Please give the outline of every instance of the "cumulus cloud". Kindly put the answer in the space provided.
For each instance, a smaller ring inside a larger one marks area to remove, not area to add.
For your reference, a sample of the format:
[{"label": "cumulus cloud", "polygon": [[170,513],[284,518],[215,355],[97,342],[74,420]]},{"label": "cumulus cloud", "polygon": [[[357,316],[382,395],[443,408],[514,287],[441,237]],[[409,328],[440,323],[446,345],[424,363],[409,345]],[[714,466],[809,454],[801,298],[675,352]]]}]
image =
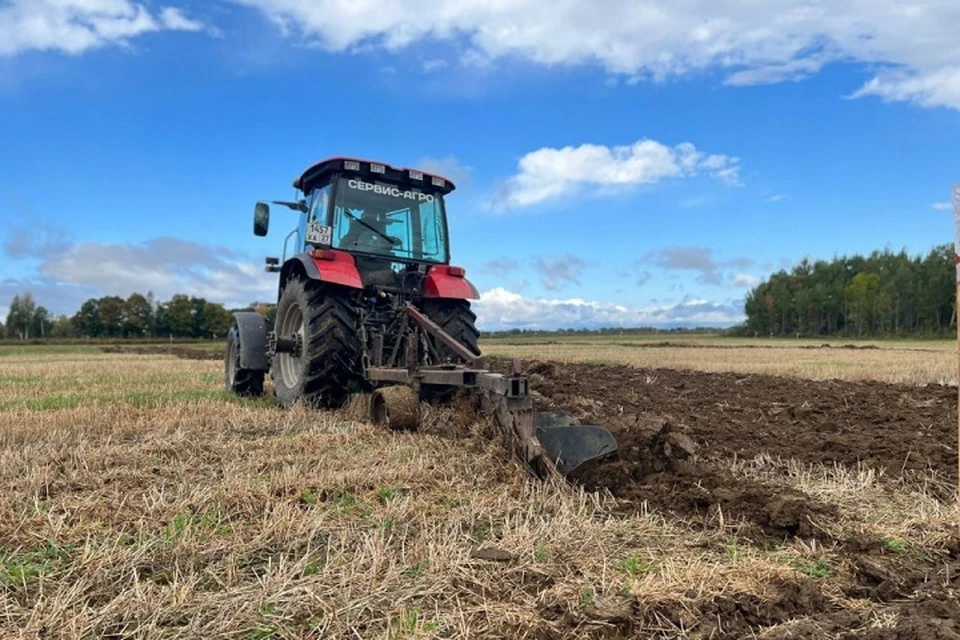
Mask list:
[{"label": "cumulus cloud", "polygon": [[921,72],[897,70],[876,76],[850,95],[851,100],[867,96],[876,96],[887,102],[898,102],[909,101],[927,107],[947,106],[960,109],[960,65]]},{"label": "cumulus cloud", "polygon": [[634,275],[635,286],[640,287],[649,282],[652,278],[652,274],[648,271],[644,271]]},{"label": "cumulus cloud", "polygon": [[[102,295],[97,289],[87,286],[53,281],[47,278],[7,278],[0,281],[0,303],[7,305],[15,295],[31,292],[37,304],[46,307],[52,314],[62,314],[71,315],[76,312],[85,300]],[[0,307],[0,322],[6,322],[9,306]]]},{"label": "cumulus cloud", "polygon": [[[665,270],[676,271],[691,271],[697,273],[697,281],[703,284],[708,284],[720,286],[725,282],[725,270],[733,268],[742,269],[752,266],[755,262],[750,258],[741,256],[732,258],[728,260],[718,260],[714,258],[712,249],[707,247],[691,246],[668,246],[649,253],[645,258],[645,262]],[[735,275],[733,284],[737,284]]]},{"label": "cumulus cloud", "polygon": [[2,246],[3,255],[10,258],[38,258],[63,249],[71,243],[69,234],[63,229],[47,223],[40,222],[30,227],[19,226],[11,227]]},{"label": "cumulus cloud", "polygon": [[186,31],[201,31],[205,28],[203,24],[197,21],[187,18],[180,9],[172,7],[166,7],[160,11],[160,22],[166,29]]},{"label": "cumulus cloud", "polygon": [[932,209],[940,211],[947,211],[952,208],[950,202],[936,202],[932,204]]},{"label": "cumulus cloud", "polygon": [[512,259],[506,258],[499,258],[485,263],[480,266],[480,273],[491,274],[497,277],[502,278],[509,276],[517,272],[520,266],[518,262]]},{"label": "cumulus cloud", "polygon": [[152,291],[158,299],[167,299],[177,292],[200,297],[232,307],[243,306],[255,301],[272,301],[276,294],[276,276],[265,272],[251,257],[227,249],[169,237],[156,238],[142,243],[72,243],[62,228],[41,226],[34,229],[12,228],[2,246],[3,255],[12,258],[32,258],[40,263],[34,277],[0,280],[0,301],[6,302],[15,294],[28,290],[33,292],[38,301],[53,312],[72,314],[85,299],[106,295],[128,296],[132,293]]},{"label": "cumulus cloud", "polygon": [[706,154],[686,141],[671,147],[651,139],[641,139],[632,144],[612,147],[593,144],[583,144],[577,147],[543,148],[528,153],[519,160],[517,174],[507,180],[494,199],[493,208],[499,210],[530,205],[562,196],[582,187],[602,190],[654,183],[670,178],[690,177],[702,173],[707,173],[727,184],[739,185],[739,158],[719,154]]},{"label": "cumulus cloud", "polygon": [[738,304],[713,302],[700,299],[690,299],[675,305],[653,305],[642,307],[595,302],[576,298],[527,298],[503,288],[495,288],[481,294],[481,298],[472,305],[478,315],[477,326],[483,330],[500,330],[516,328],[535,329],[622,327],[730,326],[743,320],[742,308]]},{"label": "cumulus cloud", "polygon": [[161,299],[180,293],[202,297],[231,306],[240,306],[256,300],[270,300],[275,296],[276,277],[266,273],[247,257],[224,249],[173,238],[157,238],[141,244],[80,243],[52,255],[41,264],[40,272],[55,282],[89,287],[105,295],[128,295],[133,292],[151,291]]},{"label": "cumulus cloud", "polygon": [[113,44],[124,45],[134,38],[143,34],[165,30],[188,31],[199,31],[204,28],[202,24],[188,18],[176,7],[165,7],[156,14],[151,13],[144,5],[127,0],[10,0],[0,5],[0,56],[11,56],[32,50],[50,50],[73,54]]},{"label": "cumulus cloud", "polygon": [[422,68],[425,73],[430,73],[447,67],[448,63],[446,60],[439,58],[430,59],[424,60],[422,64]]},{"label": "cumulus cloud", "polygon": [[741,273],[737,273],[733,279],[734,286],[748,288],[753,288],[760,284],[761,280],[760,278],[749,274]]},{"label": "cumulus cloud", "polygon": [[534,268],[540,276],[542,285],[548,290],[555,291],[560,289],[569,284],[580,284],[579,275],[587,265],[583,260],[575,256],[565,256],[561,257],[534,257]]},{"label": "cumulus cloud", "polygon": [[441,158],[427,157],[420,158],[415,167],[427,173],[443,176],[451,181],[461,190],[469,186],[472,175],[472,169],[461,164],[459,160],[453,156],[446,156]]},{"label": "cumulus cloud", "polygon": [[835,62],[855,62],[876,70],[876,75],[852,91],[855,97],[874,95],[886,100],[910,100],[926,106],[960,107],[960,41],[955,34],[960,19],[960,3],[942,0],[847,0],[843,2],[792,0],[739,2],[734,0],[638,0],[634,2],[569,0],[449,0],[426,9],[418,0],[349,3],[336,0],[233,0],[260,10],[285,33],[307,39],[333,52],[378,47],[393,51],[427,40],[452,42],[461,50],[464,63],[487,64],[498,59],[521,58],[546,66],[594,64],[631,81],[658,81],[710,69],[727,72],[725,83],[737,86],[803,80]]},{"label": "cumulus cloud", "polygon": [[786,197],[785,195],[781,194],[774,194],[774,195],[767,197],[768,201],[773,202],[779,202],[785,199]]}]

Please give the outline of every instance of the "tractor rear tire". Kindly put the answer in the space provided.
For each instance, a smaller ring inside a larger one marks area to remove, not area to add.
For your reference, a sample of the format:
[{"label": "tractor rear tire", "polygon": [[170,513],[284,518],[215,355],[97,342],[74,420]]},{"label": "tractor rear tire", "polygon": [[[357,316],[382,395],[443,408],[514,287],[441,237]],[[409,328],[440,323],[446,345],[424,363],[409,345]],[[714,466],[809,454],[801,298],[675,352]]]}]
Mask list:
[{"label": "tractor rear tire", "polygon": [[276,353],[271,373],[278,402],[287,409],[299,401],[312,408],[336,408],[342,406],[354,386],[363,384],[361,365],[362,346],[357,327],[358,314],[347,290],[339,286],[293,276],[287,283],[279,298],[274,329],[279,339],[300,334],[300,353]]},{"label": "tractor rear tire", "polygon": [[[423,306],[424,313],[454,339],[479,357],[481,353],[478,346],[479,332],[476,327],[476,315],[471,309],[469,300],[453,299],[438,299],[424,299]],[[466,364],[464,360],[446,345],[439,343],[438,348],[441,359],[446,359],[455,364]]]},{"label": "tractor rear tire", "polygon": [[259,396],[263,394],[265,372],[261,370],[253,370],[240,368],[240,335],[238,326],[235,321],[228,333],[225,355],[225,385],[228,390],[240,396]]}]

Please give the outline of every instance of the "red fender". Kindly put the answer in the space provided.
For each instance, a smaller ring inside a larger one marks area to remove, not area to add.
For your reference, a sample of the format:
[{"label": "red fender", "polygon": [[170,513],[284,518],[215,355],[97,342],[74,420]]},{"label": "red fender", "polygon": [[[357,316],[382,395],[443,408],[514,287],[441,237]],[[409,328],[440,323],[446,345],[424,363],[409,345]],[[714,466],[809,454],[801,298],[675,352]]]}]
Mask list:
[{"label": "red fender", "polygon": [[475,287],[465,277],[465,270],[461,267],[445,265],[435,265],[429,268],[424,286],[424,296],[430,298],[479,299],[479,294]]},{"label": "red fender", "polygon": [[312,254],[312,261],[318,272],[318,279],[323,281],[355,288],[362,289],[363,284],[353,256],[347,252],[326,249],[328,250],[315,250]]}]

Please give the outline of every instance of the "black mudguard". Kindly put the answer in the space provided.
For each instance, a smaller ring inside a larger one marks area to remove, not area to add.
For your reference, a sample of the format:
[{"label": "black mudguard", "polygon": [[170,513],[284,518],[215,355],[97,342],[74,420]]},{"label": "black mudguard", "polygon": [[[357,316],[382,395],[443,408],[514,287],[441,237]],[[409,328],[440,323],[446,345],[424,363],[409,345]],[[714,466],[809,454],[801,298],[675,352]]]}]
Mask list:
[{"label": "black mudguard", "polygon": [[269,361],[267,355],[267,339],[268,329],[265,317],[258,312],[234,312],[234,317],[239,335],[240,352],[239,357],[239,368],[254,371],[266,371],[269,367]]}]

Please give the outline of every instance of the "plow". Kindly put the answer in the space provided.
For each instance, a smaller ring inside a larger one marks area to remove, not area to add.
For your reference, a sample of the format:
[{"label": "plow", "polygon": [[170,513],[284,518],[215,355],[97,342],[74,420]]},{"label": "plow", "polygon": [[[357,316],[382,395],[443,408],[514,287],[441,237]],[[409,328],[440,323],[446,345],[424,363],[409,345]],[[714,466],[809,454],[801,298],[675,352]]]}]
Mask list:
[{"label": "plow", "polygon": [[285,408],[301,403],[314,408],[341,407],[353,393],[370,393],[370,422],[391,430],[415,430],[420,426],[422,402],[443,403],[462,393],[471,397],[482,414],[491,418],[504,445],[529,472],[538,478],[565,477],[582,465],[617,453],[615,436],[601,426],[580,424],[576,417],[565,412],[539,411],[520,361],[513,357],[506,371],[491,371],[479,350],[476,317],[469,302],[480,297],[462,267],[451,265],[445,197],[456,188],[446,177],[354,158],[328,158],[309,167],[292,182],[300,197],[292,201],[257,202],[254,208],[253,234],[263,237],[269,233],[270,203],[299,212],[298,224],[285,236],[282,257],[266,257],[265,270],[280,275],[274,319],[255,311],[236,312],[228,335],[224,366],[226,388],[239,395],[263,395],[266,376],[270,376],[278,403]]}]

